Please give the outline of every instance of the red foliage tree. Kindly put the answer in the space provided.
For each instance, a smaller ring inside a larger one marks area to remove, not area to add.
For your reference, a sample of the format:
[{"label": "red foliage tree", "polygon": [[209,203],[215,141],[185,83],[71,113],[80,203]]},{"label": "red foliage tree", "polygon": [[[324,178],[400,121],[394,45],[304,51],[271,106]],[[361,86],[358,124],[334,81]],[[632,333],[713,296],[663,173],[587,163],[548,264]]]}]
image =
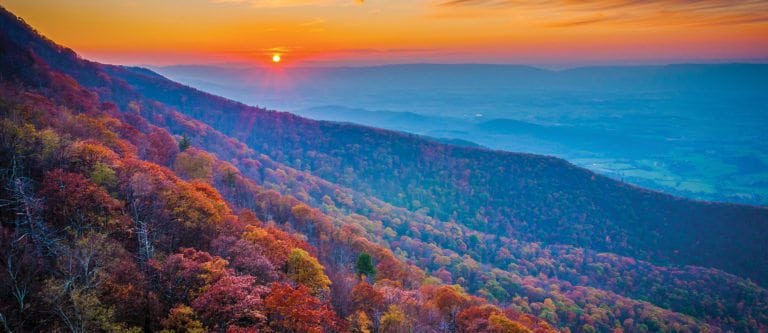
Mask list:
[{"label": "red foliage tree", "polygon": [[168,304],[185,303],[187,304],[201,293],[209,286],[228,274],[227,269],[228,262],[220,257],[212,256],[206,252],[196,250],[192,248],[182,248],[179,253],[170,256],[162,263],[153,262],[152,265],[156,267],[160,278],[159,289],[160,294],[164,297]]},{"label": "red foliage tree", "polygon": [[198,297],[192,302],[192,306],[206,325],[213,329],[222,329],[234,324],[242,328],[256,328],[264,326],[266,317],[263,312],[262,296],[268,292],[268,288],[263,286],[256,286],[254,276],[242,276],[226,275],[209,287]]},{"label": "red foliage tree", "polygon": [[271,286],[271,291],[265,300],[265,306],[270,324],[275,329],[290,332],[323,332],[329,330],[337,330],[341,329],[340,321],[336,315],[326,303],[322,303],[319,299],[311,295],[310,290],[303,285],[299,285],[295,288],[285,283],[273,283]]},{"label": "red foliage tree", "polygon": [[251,242],[232,236],[222,235],[213,241],[211,245],[211,253],[218,255],[229,261],[229,266],[239,275],[247,274],[256,278],[257,282],[264,284],[277,280],[279,276],[271,262],[263,255],[263,249]]},{"label": "red foliage tree", "polygon": [[440,312],[443,315],[445,323],[449,330],[454,330],[456,326],[456,319],[459,312],[464,308],[470,305],[470,298],[457,286],[440,286],[434,289],[429,288],[423,288],[427,293],[431,295],[430,300]]},{"label": "red foliage tree", "polygon": [[489,323],[488,318],[493,314],[500,314],[501,312],[498,308],[486,305],[487,306],[473,306],[463,310],[458,315],[456,321],[457,332],[485,332],[489,330]]},{"label": "red foliage tree", "polygon": [[68,229],[76,234],[81,234],[87,230],[124,231],[130,226],[127,220],[121,213],[122,203],[109,195],[105,190],[79,174],[67,172],[61,169],[57,169],[45,174],[39,194],[46,199],[46,216],[56,227]]},{"label": "red foliage tree", "polygon": [[262,228],[255,226],[246,226],[245,231],[241,237],[250,242],[263,249],[263,253],[276,268],[281,269],[285,266],[289,255],[292,249],[297,248],[303,249],[310,253],[315,252],[309,244],[292,236],[288,233],[272,226],[266,228]]},{"label": "red foliage tree", "polygon": [[167,130],[159,128],[153,126],[151,131],[147,136],[145,151],[146,160],[165,166],[169,166],[179,152],[179,148],[175,139],[169,134]]},{"label": "red foliage tree", "polygon": [[389,253],[381,258],[376,266],[377,276],[375,277],[379,280],[385,279],[393,281],[402,284],[406,276],[406,274],[400,262]]},{"label": "red foliage tree", "polygon": [[351,295],[353,303],[357,310],[365,311],[369,318],[378,318],[384,307],[384,299],[383,294],[368,283],[363,280],[352,289]]}]

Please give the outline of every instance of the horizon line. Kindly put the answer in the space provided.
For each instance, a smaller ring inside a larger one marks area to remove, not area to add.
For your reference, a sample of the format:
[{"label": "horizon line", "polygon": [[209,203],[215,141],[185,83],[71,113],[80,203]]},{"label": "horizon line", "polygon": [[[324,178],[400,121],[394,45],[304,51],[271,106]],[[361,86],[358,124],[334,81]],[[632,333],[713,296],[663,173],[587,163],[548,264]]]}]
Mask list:
[{"label": "horizon line", "polygon": [[[379,68],[406,66],[478,66],[521,67],[544,70],[557,71],[585,68],[644,68],[678,66],[723,66],[746,65],[768,65],[768,58],[764,59],[739,59],[716,61],[686,61],[676,62],[672,61],[646,62],[604,62],[569,64],[538,64],[519,62],[510,62],[506,63],[496,62],[409,62],[372,64],[349,64],[319,63],[306,63],[294,65],[281,66],[287,69],[336,69]],[[208,63],[201,62],[197,63],[184,63],[163,65],[145,64],[109,64],[127,67],[139,67],[151,69],[182,67],[198,67],[230,69],[266,69],[275,67],[256,63],[236,62]]]}]

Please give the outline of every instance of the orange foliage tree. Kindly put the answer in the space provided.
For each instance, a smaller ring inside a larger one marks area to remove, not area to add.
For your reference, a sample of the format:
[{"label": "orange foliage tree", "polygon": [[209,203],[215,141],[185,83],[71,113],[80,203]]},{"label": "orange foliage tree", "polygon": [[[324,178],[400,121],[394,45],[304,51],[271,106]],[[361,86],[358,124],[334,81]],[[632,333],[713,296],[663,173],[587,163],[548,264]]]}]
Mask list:
[{"label": "orange foliage tree", "polygon": [[308,288],[303,285],[299,285],[295,288],[285,283],[273,283],[271,286],[271,292],[266,298],[264,302],[270,325],[275,329],[279,331],[296,332],[309,332],[320,333],[325,331],[325,329],[334,330],[338,330],[342,328],[339,320],[336,315],[328,305],[323,303],[317,298],[313,296]]}]

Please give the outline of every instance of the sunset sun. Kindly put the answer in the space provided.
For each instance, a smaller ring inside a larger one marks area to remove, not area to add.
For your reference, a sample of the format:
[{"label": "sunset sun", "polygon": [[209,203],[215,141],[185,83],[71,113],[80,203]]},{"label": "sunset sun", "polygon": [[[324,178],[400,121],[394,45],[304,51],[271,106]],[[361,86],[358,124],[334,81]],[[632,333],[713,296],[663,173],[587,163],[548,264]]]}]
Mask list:
[{"label": "sunset sun", "polygon": [[276,54],[272,55],[272,62],[277,63],[279,63],[281,60],[281,58],[280,54]]}]

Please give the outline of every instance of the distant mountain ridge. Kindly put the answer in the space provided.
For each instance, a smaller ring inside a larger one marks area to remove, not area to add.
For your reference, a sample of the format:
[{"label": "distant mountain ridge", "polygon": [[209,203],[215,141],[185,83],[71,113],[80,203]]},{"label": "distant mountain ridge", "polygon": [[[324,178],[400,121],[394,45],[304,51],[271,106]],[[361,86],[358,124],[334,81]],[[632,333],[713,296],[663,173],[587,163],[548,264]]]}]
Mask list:
[{"label": "distant mountain ridge", "polygon": [[[732,89],[742,86],[752,86],[765,87],[768,83],[764,77],[768,72],[768,64],[751,63],[703,64],[640,65],[636,66],[596,66],[578,67],[559,70],[550,70],[524,65],[488,64],[407,64],[353,67],[290,67],[282,70],[291,75],[297,75],[298,79],[322,76],[333,78],[338,77],[377,77],[382,80],[391,79],[402,84],[426,84],[425,88],[434,88],[435,80],[453,84],[460,84],[469,77],[476,80],[465,82],[466,88],[491,86],[496,87],[545,87],[552,85],[580,90],[593,89],[597,86],[610,88],[620,82],[624,85],[654,85],[661,89],[673,87],[687,86],[693,89]],[[230,68],[226,67],[199,65],[174,65],[149,68],[164,73],[185,73],[205,76],[214,75],[223,71],[236,75],[251,72],[270,71],[269,68],[250,67],[244,66]],[[442,81],[460,78],[462,81]]]}]

